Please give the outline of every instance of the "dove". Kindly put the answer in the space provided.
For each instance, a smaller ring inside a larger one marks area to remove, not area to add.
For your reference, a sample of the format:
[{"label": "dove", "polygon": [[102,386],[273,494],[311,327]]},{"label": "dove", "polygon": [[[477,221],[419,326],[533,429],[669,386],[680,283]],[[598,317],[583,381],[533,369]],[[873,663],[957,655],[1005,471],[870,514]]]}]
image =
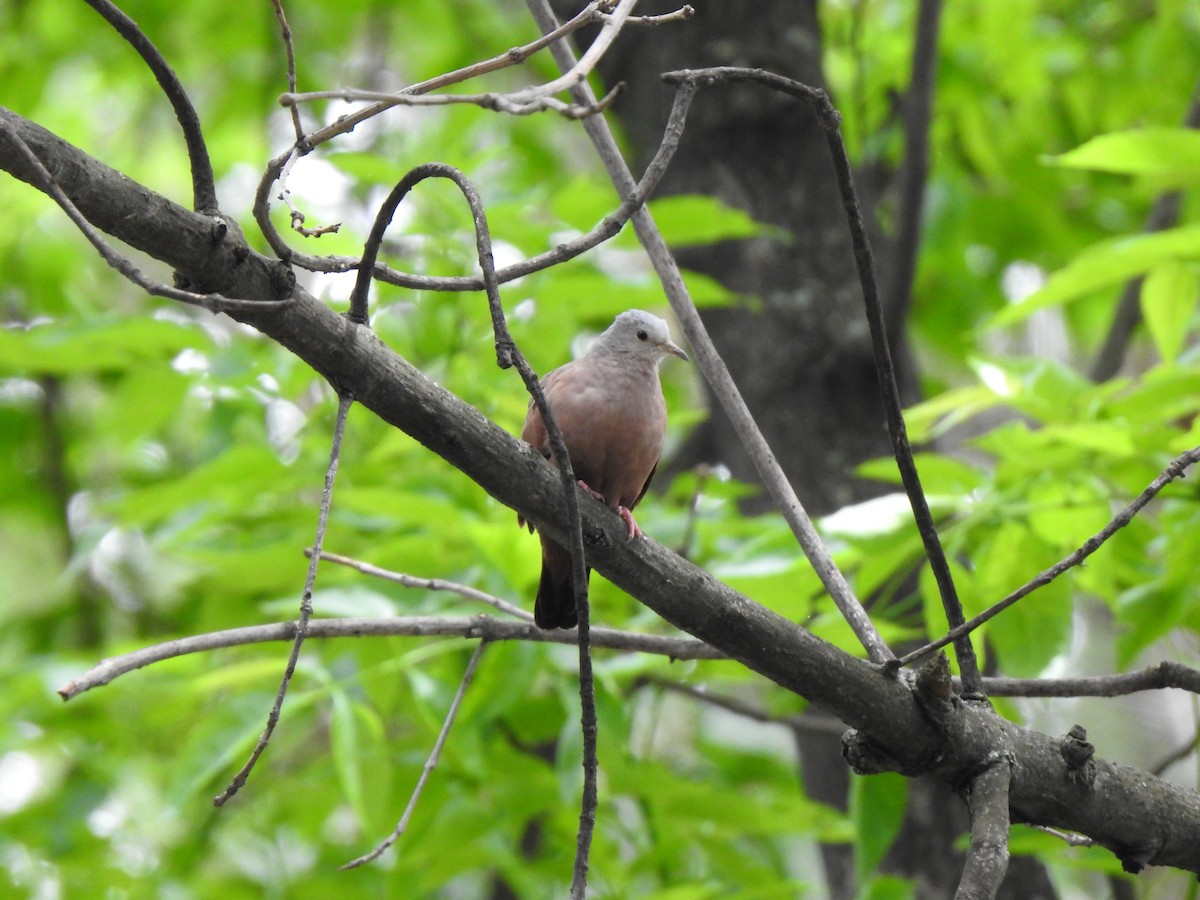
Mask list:
[{"label": "dove", "polygon": [[[643,534],[631,513],[650,485],[662,452],[666,428],[666,409],[659,379],[659,364],[669,355],[688,361],[688,355],[671,340],[666,321],[643,310],[629,310],[618,315],[610,326],[599,335],[584,355],[548,373],[541,382],[546,399],[563,436],[572,468],[580,486],[615,510],[625,522],[629,540]],[[535,602],[535,623],[541,629],[570,628],[577,626],[576,600],[573,588],[570,552],[543,534],[541,575]],[[550,460],[552,455],[546,426],[531,399],[520,437]]]}]

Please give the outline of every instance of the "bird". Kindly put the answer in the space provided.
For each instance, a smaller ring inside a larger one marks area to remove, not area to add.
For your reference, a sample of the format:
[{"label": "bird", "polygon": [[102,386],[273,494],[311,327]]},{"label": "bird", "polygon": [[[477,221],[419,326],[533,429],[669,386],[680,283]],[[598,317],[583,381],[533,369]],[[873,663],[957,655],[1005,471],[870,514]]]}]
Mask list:
[{"label": "bird", "polygon": [[[667,323],[656,315],[637,309],[623,312],[594,341],[584,355],[548,373],[541,381],[545,399],[563,436],[572,469],[580,486],[615,510],[625,522],[629,540],[643,535],[631,512],[648,490],[662,453],[666,429],[666,408],[659,378],[659,364],[670,355],[688,361],[688,354],[672,341]],[[570,551],[541,533],[542,565],[534,612],[536,626],[545,630],[575,628],[577,617]],[[541,414],[531,398],[520,437],[552,461],[550,442]]]}]

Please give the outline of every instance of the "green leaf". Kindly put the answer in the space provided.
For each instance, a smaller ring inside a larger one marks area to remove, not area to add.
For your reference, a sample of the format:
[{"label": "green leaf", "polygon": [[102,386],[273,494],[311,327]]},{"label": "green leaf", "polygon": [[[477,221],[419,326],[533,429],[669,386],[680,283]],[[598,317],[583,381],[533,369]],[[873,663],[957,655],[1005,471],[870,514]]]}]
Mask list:
[{"label": "green leaf", "polygon": [[1163,263],[1200,259],[1200,226],[1193,225],[1149,234],[1121,237],[1096,244],[1084,251],[1065,267],[1054,273],[1043,287],[1020,302],[1006,307],[983,325],[987,329],[1016,324],[1038,310],[1067,303],[1102,289],[1112,287],[1140,275]]},{"label": "green leaf", "polygon": [[1184,128],[1148,128],[1102,135],[1091,139],[1075,149],[1054,157],[1048,157],[1046,161],[1058,166],[1133,175],[1154,176],[1158,186],[1176,186],[1200,183],[1200,131]]},{"label": "green leaf", "polygon": [[1152,269],[1146,276],[1141,288],[1141,309],[1149,332],[1162,359],[1171,363],[1177,358],[1185,343],[1200,287],[1195,267],[1177,262],[1167,262]]},{"label": "green leaf", "polygon": [[754,237],[767,232],[778,234],[778,230],[757,222],[742,210],[733,207],[712,196],[702,195],[674,195],[650,201],[647,206],[664,238],[672,246],[689,246],[711,244],[719,241]]},{"label": "green leaf", "polygon": [[877,775],[856,777],[851,780],[850,812],[855,830],[855,867],[860,879],[865,880],[877,869],[898,833],[902,823],[907,802],[908,779],[895,773],[885,773]]},{"label": "green leaf", "polygon": [[107,318],[66,324],[56,323],[23,330],[0,329],[0,371],[28,374],[64,375],[83,372],[122,371],[142,361],[168,359],[181,350],[199,345],[209,346],[210,342],[200,329],[148,317],[123,319]]},{"label": "green leaf", "polygon": [[331,731],[331,750],[339,781],[348,801],[358,815],[359,821],[365,823],[370,821],[366,811],[361,766],[363,755],[361,751],[354,705],[345,692],[333,683],[331,692],[332,706]]}]

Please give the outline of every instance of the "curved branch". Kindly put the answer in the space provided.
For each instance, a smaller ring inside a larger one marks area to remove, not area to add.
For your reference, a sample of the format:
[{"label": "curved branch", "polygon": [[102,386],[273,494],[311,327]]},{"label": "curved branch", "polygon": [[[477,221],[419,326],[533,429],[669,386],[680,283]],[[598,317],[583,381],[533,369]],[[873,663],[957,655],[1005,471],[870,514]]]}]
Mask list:
[{"label": "curved branch", "polygon": [[155,46],[132,19],[108,0],[85,0],[99,14],[138,52],[152,72],[172,106],[183,132],[191,169],[194,210],[214,216],[218,211],[214,175],[198,115],[178,77]]},{"label": "curved branch", "polygon": [[[651,196],[667,169],[678,147],[691,96],[679,92],[676,96],[662,142],[638,183],[634,185],[617,208],[587,233],[521,262],[496,270],[497,282],[502,284],[575,258],[616,235],[630,218]],[[259,183],[253,210],[256,221],[274,252],[282,259],[307,270],[328,273],[337,273],[361,270],[361,259],[341,256],[316,256],[297,252],[281,236],[270,219],[270,199],[276,182],[293,159],[293,147],[269,163]],[[397,286],[430,291],[477,291],[485,288],[483,275],[440,277],[401,273],[377,262],[372,265],[372,275],[376,280]]]},{"label": "curved branch", "polygon": [[478,664],[488,644],[488,641],[480,641],[470,659],[447,712],[435,743],[427,759],[403,813],[392,833],[371,851],[341,866],[339,870],[347,870],[359,867],[376,859],[396,842],[405,832],[412,813],[430,775],[436,766],[448,735],[466,691],[473,679]]}]

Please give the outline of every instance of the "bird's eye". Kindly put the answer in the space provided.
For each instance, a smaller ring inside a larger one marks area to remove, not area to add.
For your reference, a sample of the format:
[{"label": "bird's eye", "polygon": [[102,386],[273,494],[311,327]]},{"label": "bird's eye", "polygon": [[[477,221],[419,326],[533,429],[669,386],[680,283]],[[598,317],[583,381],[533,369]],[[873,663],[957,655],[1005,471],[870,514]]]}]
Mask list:
[{"label": "bird's eye", "polygon": [[639,341],[646,341],[648,338],[648,333],[644,330],[638,330],[636,334]]}]

